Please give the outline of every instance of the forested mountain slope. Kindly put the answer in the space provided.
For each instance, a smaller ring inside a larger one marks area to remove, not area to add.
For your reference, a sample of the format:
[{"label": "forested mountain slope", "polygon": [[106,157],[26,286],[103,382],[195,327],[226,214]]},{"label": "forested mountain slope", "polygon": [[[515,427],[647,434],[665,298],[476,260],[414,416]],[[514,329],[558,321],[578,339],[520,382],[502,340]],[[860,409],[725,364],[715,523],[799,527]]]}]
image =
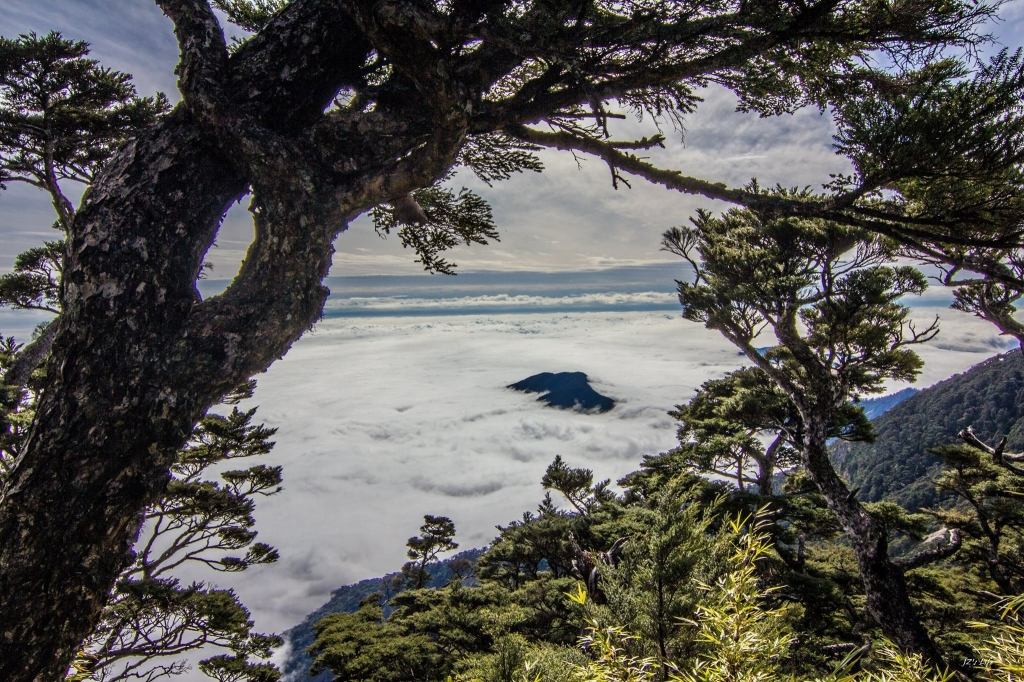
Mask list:
[{"label": "forested mountain slope", "polygon": [[865,399],[859,402],[869,420],[874,420],[901,403],[917,394],[919,390],[915,388],[905,388],[895,393],[878,397]]},{"label": "forested mountain slope", "polygon": [[940,500],[931,481],[939,467],[939,459],[926,451],[930,448],[957,441],[957,432],[971,425],[979,437],[988,442],[1007,434],[1009,450],[1016,450],[1024,446],[1024,357],[1017,349],[991,358],[962,374],[954,376],[914,395],[873,421],[876,435],[876,443],[841,443],[833,449],[833,458],[839,471],[863,501],[892,500],[911,510],[938,505]]},{"label": "forested mountain slope", "polygon": [[[354,584],[343,586],[333,591],[329,601],[306,617],[303,622],[284,633],[289,645],[289,654],[281,667],[286,679],[302,680],[312,682],[329,682],[335,678],[329,671],[324,671],[315,676],[309,676],[309,669],[313,661],[305,650],[314,642],[313,625],[326,616],[333,613],[349,613],[357,611],[362,600],[374,593],[383,591],[401,573],[395,572],[382,577],[366,579]],[[471,549],[459,553],[446,560],[425,567],[433,578],[432,586],[445,586],[452,577],[453,573],[450,567],[450,561],[457,559],[464,559],[475,563],[484,550],[480,549]]]}]

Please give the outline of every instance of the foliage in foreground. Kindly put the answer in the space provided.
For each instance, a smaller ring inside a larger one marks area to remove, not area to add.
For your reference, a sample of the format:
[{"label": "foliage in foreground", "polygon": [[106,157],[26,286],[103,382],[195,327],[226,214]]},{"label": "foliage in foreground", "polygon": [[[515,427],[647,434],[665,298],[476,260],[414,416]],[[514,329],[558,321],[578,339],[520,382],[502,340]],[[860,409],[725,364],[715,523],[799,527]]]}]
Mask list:
[{"label": "foliage in foreground", "polygon": [[[755,514],[728,510],[724,497],[700,504],[691,489],[671,499],[685,515],[663,525],[677,534],[685,528],[686,539],[673,547],[684,552],[690,567],[676,572],[691,579],[672,583],[686,595],[688,617],[661,620],[660,625],[676,628],[666,641],[657,642],[657,627],[626,603],[645,591],[634,578],[630,589],[624,579],[629,562],[649,563],[655,556],[635,546],[633,559],[606,568],[597,591],[587,590],[577,575],[555,578],[540,570],[537,580],[525,579],[519,588],[493,581],[496,556],[485,557],[474,588],[455,578],[447,586],[406,591],[389,600],[394,612],[387,616],[380,594],[364,600],[358,613],[329,615],[316,626],[316,672],[329,668],[339,680],[433,680],[455,682],[665,682],[756,682],[785,679],[820,682],[948,682],[956,677],[952,670],[936,671],[915,654],[904,653],[882,638],[838,653],[829,663],[815,667],[794,665],[809,634],[800,617],[801,607],[779,592],[788,588],[771,583],[770,576],[779,560],[773,545],[774,512],[765,507]],[[1010,681],[1024,671],[1024,596],[1008,600],[1000,614],[990,605],[985,622],[973,623],[974,657],[968,664],[975,679]],[[560,613],[559,629],[541,616]],[[656,580],[646,590],[656,592]]]},{"label": "foliage in foreground", "polygon": [[[580,647],[593,653],[586,665],[575,667],[574,678],[583,682],[641,682],[666,678],[672,682],[758,682],[788,678],[819,682],[948,682],[956,677],[951,670],[938,671],[924,664],[919,655],[905,653],[884,641],[877,650],[875,667],[861,667],[860,651],[847,656],[829,673],[816,678],[781,675],[780,662],[798,642],[781,609],[761,606],[770,596],[772,588],[763,588],[752,567],[772,551],[765,517],[762,513],[745,524],[740,516],[730,523],[737,550],[730,560],[730,569],[717,587],[721,605],[717,608],[701,608],[697,620],[693,622],[697,638],[708,646],[706,653],[689,667],[659,666],[653,659],[630,656],[626,648],[635,638],[618,627],[605,627],[591,620],[587,632],[580,640]],[[1024,671],[1024,595],[1006,599],[999,622],[974,624],[988,636],[980,642],[972,679],[1005,682],[1019,680]],[[569,598],[580,604],[586,604],[586,593],[581,589]]]},{"label": "foliage in foreground", "polygon": [[[587,471],[555,461],[544,478],[581,511],[564,512],[547,496],[536,511],[504,526],[467,581],[462,574],[448,584],[365,598],[357,612],[330,615],[315,625],[314,673],[329,669],[338,680],[504,682],[564,680],[568,669],[588,670],[600,679],[665,680],[671,672],[686,680],[795,678],[824,679],[845,665],[861,676],[887,669],[885,640],[866,610],[855,561],[819,497],[805,491],[760,498],[702,478],[684,469],[666,476],[665,459],[652,458],[650,465],[620,481],[626,492],[614,496]],[[952,662],[963,668],[963,658],[982,658],[983,632],[967,627],[972,620],[994,626],[998,619],[989,601],[964,594],[963,587],[991,585],[965,578],[967,568],[948,558],[907,572],[914,602]],[[874,509],[896,538],[904,537],[925,518],[905,516],[894,505]],[[920,658],[906,657],[891,662],[905,667],[924,666]],[[753,522],[740,521],[770,498],[770,503]],[[800,562],[794,562],[790,547],[802,543]],[[856,670],[844,661],[852,652],[858,654]]]},{"label": "foliage in foreground", "polygon": [[[198,425],[187,447],[179,452],[166,494],[147,511],[147,525],[136,547],[136,560],[119,578],[98,626],[84,643],[69,673],[68,682],[117,682],[134,679],[147,682],[188,672],[189,665],[179,657],[191,651],[226,651],[200,661],[199,670],[217,682],[276,682],[281,676],[275,665],[257,660],[269,658],[272,649],[282,645],[281,637],[256,632],[249,611],[233,591],[202,582],[181,583],[173,574],[183,563],[201,564],[219,573],[237,572],[276,561],[279,555],[273,547],[256,541],[254,512],[256,498],[280,492],[281,468],[262,465],[221,471],[214,481],[210,467],[266,453],[274,446],[269,439],[277,430],[251,423],[256,409],[243,411],[234,406],[228,415],[208,414]],[[252,386],[247,386],[225,400],[229,405],[251,395]]]}]

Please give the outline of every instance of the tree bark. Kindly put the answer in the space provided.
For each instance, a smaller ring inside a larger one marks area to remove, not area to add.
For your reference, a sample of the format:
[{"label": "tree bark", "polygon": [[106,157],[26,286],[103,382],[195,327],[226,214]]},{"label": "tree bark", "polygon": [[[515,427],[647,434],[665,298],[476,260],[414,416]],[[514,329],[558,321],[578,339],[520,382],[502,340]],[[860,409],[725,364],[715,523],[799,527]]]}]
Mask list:
[{"label": "tree bark", "polygon": [[865,591],[868,611],[887,637],[904,650],[920,654],[926,663],[941,670],[944,666],[943,656],[921,623],[908,595],[903,571],[888,556],[888,538],[885,530],[863,507],[835,472],[828,457],[826,428],[828,411],[808,411],[804,416],[806,431],[803,453],[803,462],[809,476],[844,529],[856,556]]},{"label": "tree bark", "polygon": [[763,457],[759,458],[757,462],[758,466],[757,483],[759,494],[763,496],[771,496],[775,494],[774,487],[774,479],[777,463],[779,458],[778,454],[779,450],[785,446],[786,438],[784,434],[778,434],[766,450]]},{"label": "tree bark", "polygon": [[[66,254],[62,290],[62,308],[48,365],[48,378],[29,437],[0,497],[0,679],[15,682],[62,680],[80,644],[94,626],[118,575],[130,561],[145,507],[163,493],[173,453],[183,445],[197,420],[222,393],[278,358],[319,317],[326,292],[320,282],[329,267],[332,236],[346,224],[337,209],[310,211],[310,203],[322,197],[304,191],[306,205],[287,205],[293,196],[265,202],[256,226],[272,236],[253,248],[239,277],[225,295],[201,302],[194,281],[226,209],[246,192],[250,182],[224,154],[217,139],[185,107],[181,107],[119,151],[93,184],[74,220]],[[276,129],[295,130],[318,117],[337,91],[364,61],[369,46],[335,3],[298,0],[280,17],[274,31],[254,40],[232,58],[232,85],[239,109],[258,112],[261,123]],[[256,283],[284,288],[269,311],[255,300]],[[287,224],[295,215],[286,209],[307,211],[310,225]],[[298,259],[306,264],[300,273],[293,268]],[[253,335],[240,338],[247,325]]]},{"label": "tree bark", "polygon": [[[118,575],[128,563],[144,509],[166,486],[171,454],[182,444],[206,406],[183,390],[195,380],[171,375],[187,358],[163,359],[163,350],[180,346],[183,326],[197,297],[191,281],[223,209],[245,189],[236,173],[206,152],[200,138],[170,119],[122,151],[100,179],[77,218],[65,262],[62,309],[48,366],[48,378],[30,434],[0,499],[0,536],[7,540],[0,550],[0,622],[4,622],[0,679],[52,681],[63,677],[77,646],[92,628]],[[194,200],[174,203],[168,190]],[[138,334],[122,334],[126,321]],[[119,268],[114,260],[130,263],[135,267]]]},{"label": "tree bark", "polygon": [[34,370],[41,365],[49,353],[56,335],[57,327],[56,320],[51,320],[42,331],[37,338],[26,345],[19,353],[3,378],[3,383],[10,386],[23,387],[27,384]]}]

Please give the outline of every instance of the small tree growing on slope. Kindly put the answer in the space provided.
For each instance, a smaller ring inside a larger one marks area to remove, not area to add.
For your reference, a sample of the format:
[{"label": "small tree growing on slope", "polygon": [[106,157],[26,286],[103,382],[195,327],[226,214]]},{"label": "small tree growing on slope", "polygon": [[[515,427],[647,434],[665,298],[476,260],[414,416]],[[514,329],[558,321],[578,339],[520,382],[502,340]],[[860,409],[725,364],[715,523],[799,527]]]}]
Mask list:
[{"label": "small tree growing on slope", "polygon": [[407,556],[411,560],[402,566],[402,574],[406,587],[413,589],[425,588],[431,581],[431,576],[427,569],[430,564],[436,563],[440,554],[456,549],[460,546],[454,541],[455,529],[454,523],[448,517],[424,515],[424,523],[420,528],[421,535],[412,537],[407,542]]}]

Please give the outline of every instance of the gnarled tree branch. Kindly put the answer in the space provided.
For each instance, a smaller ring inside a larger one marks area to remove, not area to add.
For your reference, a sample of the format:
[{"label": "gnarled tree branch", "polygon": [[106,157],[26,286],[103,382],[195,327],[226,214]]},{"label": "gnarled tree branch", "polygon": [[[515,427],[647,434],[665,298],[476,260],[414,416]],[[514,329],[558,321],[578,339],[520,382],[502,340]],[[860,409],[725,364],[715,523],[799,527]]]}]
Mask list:
[{"label": "gnarled tree branch", "polygon": [[228,73],[228,53],[223,31],[207,0],[156,0],[157,4],[174,23],[181,55],[178,67],[178,85],[187,106],[196,114],[214,121],[224,112],[227,103],[224,91]]},{"label": "gnarled tree branch", "polygon": [[959,529],[942,529],[928,539],[935,541],[935,545],[929,549],[922,550],[908,557],[901,557],[893,560],[893,564],[905,571],[932,563],[951,556],[959,550],[962,545],[962,538]]},{"label": "gnarled tree branch", "polygon": [[58,327],[58,319],[50,321],[39,335],[21,350],[3,377],[3,383],[9,386],[25,387],[33,371],[42,364],[49,353],[55,338]]}]

